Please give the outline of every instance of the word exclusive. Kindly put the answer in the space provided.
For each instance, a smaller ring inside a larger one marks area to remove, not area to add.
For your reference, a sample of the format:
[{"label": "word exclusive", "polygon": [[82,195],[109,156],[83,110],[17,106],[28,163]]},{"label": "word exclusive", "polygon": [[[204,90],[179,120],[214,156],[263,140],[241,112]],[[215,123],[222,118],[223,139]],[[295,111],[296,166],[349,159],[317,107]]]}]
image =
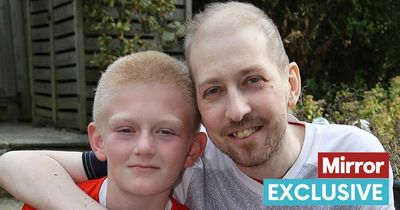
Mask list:
[{"label": "word exclusive", "polygon": [[353,152],[343,153],[336,152],[332,153],[327,153],[318,153],[318,179],[264,179],[264,194],[263,205],[270,206],[297,206],[312,205],[316,206],[323,205],[358,205],[388,205],[389,201],[389,154],[384,152],[380,153],[376,152],[370,153],[357,153]]},{"label": "word exclusive", "polygon": [[264,205],[275,206],[323,205],[388,205],[388,179],[302,179],[264,179]]}]

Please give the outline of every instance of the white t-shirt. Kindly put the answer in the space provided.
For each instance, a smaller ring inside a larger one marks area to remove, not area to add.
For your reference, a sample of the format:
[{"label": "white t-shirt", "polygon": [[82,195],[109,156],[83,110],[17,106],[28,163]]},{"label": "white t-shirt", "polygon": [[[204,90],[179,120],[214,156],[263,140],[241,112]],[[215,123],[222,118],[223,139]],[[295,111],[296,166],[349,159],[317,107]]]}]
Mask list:
[{"label": "white t-shirt", "polygon": [[[186,170],[183,174],[181,183],[174,190],[174,196],[179,201],[192,210],[200,209],[215,210],[227,209],[232,210],[236,209],[240,210],[251,209],[361,209],[394,209],[393,193],[392,189],[393,185],[393,175],[390,167],[389,194],[389,206],[365,206],[361,207],[351,206],[282,206],[275,207],[271,206],[263,206],[262,202],[263,190],[263,185],[255,180],[249,177],[239,170],[232,160],[218,149],[210,140],[208,140],[205,153],[197,163],[192,167]],[[384,149],[378,139],[370,133],[353,126],[331,124],[329,125],[319,125],[304,123],[305,129],[305,139],[299,157],[283,178],[301,179],[316,178],[318,174],[317,165],[318,152],[383,152]]]}]

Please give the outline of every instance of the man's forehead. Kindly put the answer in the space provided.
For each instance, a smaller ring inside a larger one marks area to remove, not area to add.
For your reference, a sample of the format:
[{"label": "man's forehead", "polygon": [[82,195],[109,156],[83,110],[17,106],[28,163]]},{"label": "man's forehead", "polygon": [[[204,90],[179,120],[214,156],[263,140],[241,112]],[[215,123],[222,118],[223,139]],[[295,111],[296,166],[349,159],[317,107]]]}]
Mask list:
[{"label": "man's forehead", "polygon": [[200,63],[202,65],[218,65],[227,61],[222,59],[227,59],[231,60],[230,62],[249,56],[254,56],[250,54],[254,53],[258,54],[267,52],[267,46],[264,33],[263,32],[252,27],[243,27],[243,28],[230,31],[224,31],[222,30],[217,33],[213,33],[209,31],[204,32],[200,32],[193,42],[190,53],[190,60],[192,68]]},{"label": "man's forehead", "polygon": [[[197,30],[193,38],[191,51],[196,51],[203,46],[213,45],[209,42],[216,41],[231,46],[241,44],[237,42],[233,43],[228,42],[234,39],[240,39],[237,41],[248,41],[253,42],[265,38],[265,32],[260,28],[254,25],[244,25],[240,27],[236,27],[222,26],[220,27],[216,26],[202,27]],[[256,44],[258,43],[253,43]]]}]

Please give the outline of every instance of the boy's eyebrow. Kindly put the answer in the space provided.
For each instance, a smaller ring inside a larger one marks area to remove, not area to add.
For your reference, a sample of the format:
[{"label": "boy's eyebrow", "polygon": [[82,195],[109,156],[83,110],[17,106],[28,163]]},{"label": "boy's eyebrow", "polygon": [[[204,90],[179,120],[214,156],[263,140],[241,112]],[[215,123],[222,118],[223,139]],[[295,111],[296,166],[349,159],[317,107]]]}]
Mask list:
[{"label": "boy's eyebrow", "polygon": [[[168,115],[157,121],[157,124],[170,123],[184,127],[188,126],[184,124],[183,121],[176,117],[171,115]],[[132,118],[125,116],[118,116],[118,115],[110,118],[109,122],[113,123],[118,122],[125,122],[133,124],[136,123]]]},{"label": "boy's eyebrow", "polygon": [[171,124],[177,125],[182,127],[186,127],[187,125],[182,122],[184,121],[177,119],[179,118],[173,117],[172,118],[164,119],[160,120],[157,124],[163,124],[167,123],[168,124],[173,123]]},{"label": "boy's eyebrow", "polygon": [[110,122],[121,121],[134,122],[128,117],[126,117],[122,115],[113,115],[115,116],[111,116],[109,119]]}]

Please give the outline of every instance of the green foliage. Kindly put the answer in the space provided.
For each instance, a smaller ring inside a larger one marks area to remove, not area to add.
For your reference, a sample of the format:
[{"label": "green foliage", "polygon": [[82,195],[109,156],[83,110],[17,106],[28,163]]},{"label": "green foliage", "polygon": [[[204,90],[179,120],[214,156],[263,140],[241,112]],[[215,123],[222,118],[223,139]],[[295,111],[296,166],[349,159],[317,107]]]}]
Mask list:
[{"label": "green foliage", "polygon": [[311,95],[305,95],[302,99],[299,106],[298,105],[294,111],[295,112],[297,117],[309,122],[310,122],[314,119],[322,116],[323,114],[323,109],[322,107],[323,101],[314,101],[313,96]]},{"label": "green foliage", "polygon": [[299,64],[304,82],[313,93],[314,97],[319,98],[325,97],[325,93],[329,91],[330,84],[339,84],[343,83],[352,88],[371,88],[378,82],[387,83],[390,78],[400,74],[400,61],[397,56],[400,49],[400,1],[396,0],[340,0],[334,1],[286,0],[282,1],[270,0],[252,0],[251,2],[262,8],[276,23],[283,39],[289,58]]},{"label": "green foliage", "polygon": [[[90,26],[91,30],[98,32],[101,35],[97,37],[97,42],[99,49],[91,60],[91,64],[103,70],[116,59],[121,56],[146,49],[162,50],[163,48],[174,47],[177,43],[178,39],[184,37],[184,27],[179,21],[170,21],[173,12],[175,8],[173,0],[105,0],[101,1],[95,0],[87,0],[82,2],[84,2],[85,20]],[[142,39],[143,35],[154,35],[156,41],[151,45]],[[134,28],[135,21],[139,23],[142,28]]]},{"label": "green foliage", "polygon": [[356,90],[347,88],[337,91],[333,101],[315,101],[312,95],[305,95],[302,99],[298,107],[294,110],[294,114],[303,120],[309,121],[322,116],[327,118],[330,122],[353,125],[357,120],[362,119],[369,121],[371,125],[372,133],[378,137],[386,150],[391,153],[391,160],[394,173],[398,180],[400,177],[400,146],[400,76],[396,76],[390,80],[389,85],[385,88],[378,83],[375,87],[369,90],[361,92]]}]

